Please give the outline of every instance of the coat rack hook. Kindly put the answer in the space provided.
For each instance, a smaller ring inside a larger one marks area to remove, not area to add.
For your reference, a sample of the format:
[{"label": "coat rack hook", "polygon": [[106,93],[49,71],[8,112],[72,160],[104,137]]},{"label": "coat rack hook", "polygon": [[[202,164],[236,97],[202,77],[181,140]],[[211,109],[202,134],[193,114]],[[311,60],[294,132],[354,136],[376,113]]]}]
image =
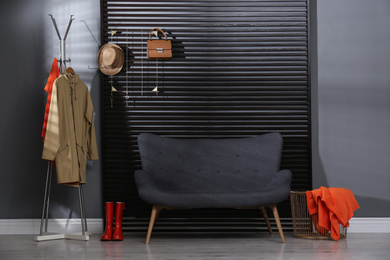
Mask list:
[{"label": "coat rack hook", "polygon": [[56,21],[52,15],[53,14],[48,14],[51,18],[56,31],[58,36],[59,40],[62,40],[59,32],[58,27],[56,23]]},{"label": "coat rack hook", "polygon": [[58,28],[57,24],[52,14],[48,14],[51,18],[56,31],[59,39],[60,41],[60,60],[59,58],[60,66],[60,71],[61,73],[65,71],[66,69],[65,61],[66,62],[70,62],[70,59],[67,60],[66,58],[65,49],[65,41],[67,37],[72,21],[76,19],[73,18],[74,15],[70,15],[68,23],[64,37],[64,39],[61,38]]},{"label": "coat rack hook", "polygon": [[65,33],[64,40],[66,40],[69,30],[70,27],[73,20],[76,20],[72,17],[75,15],[70,15],[67,28]]}]

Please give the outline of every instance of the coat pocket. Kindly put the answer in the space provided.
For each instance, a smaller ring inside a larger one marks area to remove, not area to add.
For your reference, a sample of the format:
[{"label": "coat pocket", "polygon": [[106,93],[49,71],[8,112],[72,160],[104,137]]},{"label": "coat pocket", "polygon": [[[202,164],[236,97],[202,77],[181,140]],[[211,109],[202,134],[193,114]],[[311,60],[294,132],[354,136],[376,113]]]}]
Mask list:
[{"label": "coat pocket", "polygon": [[83,146],[81,146],[77,144],[78,159],[80,167],[80,169],[85,169],[86,167],[86,155],[84,151]]},{"label": "coat pocket", "polygon": [[67,144],[64,146],[59,148],[59,149],[58,153],[62,153],[64,150],[69,149],[69,144]]},{"label": "coat pocket", "polygon": [[70,176],[66,176],[63,174],[68,174],[68,172],[71,172],[72,165],[71,160],[71,154],[70,147],[68,144],[63,147],[60,148],[55,160],[57,170],[57,174],[61,176],[60,179],[66,179]]}]

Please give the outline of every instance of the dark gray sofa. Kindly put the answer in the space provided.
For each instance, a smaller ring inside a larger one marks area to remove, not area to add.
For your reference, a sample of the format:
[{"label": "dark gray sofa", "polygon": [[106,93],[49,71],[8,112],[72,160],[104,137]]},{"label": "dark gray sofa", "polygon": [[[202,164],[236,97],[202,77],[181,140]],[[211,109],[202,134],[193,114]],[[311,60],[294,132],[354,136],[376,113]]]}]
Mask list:
[{"label": "dark gray sofa", "polygon": [[193,208],[242,208],[261,209],[271,234],[272,230],[264,207],[268,207],[272,209],[282,241],[284,242],[283,232],[281,227],[276,204],[286,200],[289,196],[292,175],[289,170],[279,170],[280,165],[283,141],[280,133],[272,133],[246,138],[222,139],[179,139],[163,137],[147,133],[139,134],[138,141],[142,165],[142,170],[135,171],[135,179],[139,195],[144,201],[153,205],[152,213],[146,243],[149,243],[152,230],[159,213],[162,209]]}]

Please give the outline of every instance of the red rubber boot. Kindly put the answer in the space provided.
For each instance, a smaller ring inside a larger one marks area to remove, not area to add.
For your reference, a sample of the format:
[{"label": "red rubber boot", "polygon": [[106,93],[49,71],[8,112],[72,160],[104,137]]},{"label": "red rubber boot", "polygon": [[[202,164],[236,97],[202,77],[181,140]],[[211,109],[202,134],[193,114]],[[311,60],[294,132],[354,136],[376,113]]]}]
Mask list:
[{"label": "red rubber boot", "polygon": [[101,241],[110,241],[112,240],[113,228],[114,209],[114,202],[107,202],[105,203],[106,217],[106,226],[105,231],[101,238]]},{"label": "red rubber boot", "polygon": [[112,237],[112,240],[121,241],[124,239],[123,236],[122,228],[123,212],[125,207],[125,203],[123,202],[118,202],[116,203],[115,218],[115,226],[114,233]]}]

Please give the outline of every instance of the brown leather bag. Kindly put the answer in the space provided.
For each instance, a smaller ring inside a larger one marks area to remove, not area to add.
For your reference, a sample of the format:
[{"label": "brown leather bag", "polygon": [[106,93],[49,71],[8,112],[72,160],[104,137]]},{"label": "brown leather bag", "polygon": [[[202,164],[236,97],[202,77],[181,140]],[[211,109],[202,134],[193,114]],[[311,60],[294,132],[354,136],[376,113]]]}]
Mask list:
[{"label": "brown leather bag", "polygon": [[[171,40],[168,40],[166,35],[162,30],[158,28],[153,28],[149,33],[149,39],[147,42],[147,59],[150,60],[166,60],[172,58],[172,53]],[[151,34],[153,30],[157,30],[159,31],[165,36],[165,40],[155,40],[151,39]]]}]

